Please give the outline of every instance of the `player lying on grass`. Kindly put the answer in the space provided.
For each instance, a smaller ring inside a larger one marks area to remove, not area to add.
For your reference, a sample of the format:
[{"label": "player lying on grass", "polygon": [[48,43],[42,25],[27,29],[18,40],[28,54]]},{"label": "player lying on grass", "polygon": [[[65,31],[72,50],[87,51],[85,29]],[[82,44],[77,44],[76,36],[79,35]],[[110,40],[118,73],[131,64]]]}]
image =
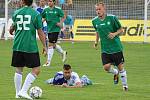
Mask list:
[{"label": "player lying on grass", "polygon": [[51,84],[62,87],[69,88],[78,88],[89,85],[92,85],[92,81],[85,75],[83,75],[80,79],[77,73],[76,72],[72,72],[71,66],[68,64],[64,64],[63,69],[63,71],[57,72],[55,76],[54,77],[47,80],[46,83]]}]

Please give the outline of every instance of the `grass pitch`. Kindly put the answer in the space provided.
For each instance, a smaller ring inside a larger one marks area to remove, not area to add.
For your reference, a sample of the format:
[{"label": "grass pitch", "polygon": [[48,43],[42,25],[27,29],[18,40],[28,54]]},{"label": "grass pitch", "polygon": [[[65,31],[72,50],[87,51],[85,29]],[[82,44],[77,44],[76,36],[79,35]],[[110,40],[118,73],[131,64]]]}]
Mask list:
[{"label": "grass pitch", "polygon": [[[84,74],[88,76],[95,83],[94,85],[81,88],[72,89],[56,87],[45,84],[44,81],[53,76],[58,71],[62,70],[62,66],[63,64],[61,60],[61,56],[55,51],[52,61],[51,67],[41,67],[41,72],[39,76],[35,82],[34,82],[33,86],[38,86],[42,88],[43,92],[42,98],[38,99],[41,100],[150,100],[150,44],[135,44],[123,43],[124,49],[125,63],[125,67],[127,71],[128,79],[129,91],[127,92],[122,91],[122,89],[121,80],[118,85],[114,85],[113,82],[113,75],[108,73],[104,72],[101,61],[100,54],[100,50],[95,50],[93,47],[93,42],[76,42],[75,44],[71,44],[71,42],[64,42],[60,44],[60,45],[68,51],[68,59],[66,63],[71,64],[72,66],[73,71],[77,72],[80,76],[84,75]],[[15,98],[15,92],[13,79],[15,70],[14,69],[14,68],[10,66],[12,53],[12,41],[8,41],[0,40],[0,100],[18,100],[16,99]],[[30,70],[26,68],[24,69],[23,80],[29,71]],[[41,54],[41,64],[45,63],[46,58]],[[41,43],[39,43],[39,48],[41,48]]]}]

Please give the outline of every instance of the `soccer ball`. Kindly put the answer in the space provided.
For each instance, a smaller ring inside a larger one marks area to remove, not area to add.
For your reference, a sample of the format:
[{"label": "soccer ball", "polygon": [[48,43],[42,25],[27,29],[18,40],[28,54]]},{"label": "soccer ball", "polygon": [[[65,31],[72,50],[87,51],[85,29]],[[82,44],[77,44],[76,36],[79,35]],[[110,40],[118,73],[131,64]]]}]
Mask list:
[{"label": "soccer ball", "polygon": [[37,99],[41,97],[42,95],[42,89],[40,87],[36,86],[35,86],[31,88],[29,92],[29,95],[33,98]]}]

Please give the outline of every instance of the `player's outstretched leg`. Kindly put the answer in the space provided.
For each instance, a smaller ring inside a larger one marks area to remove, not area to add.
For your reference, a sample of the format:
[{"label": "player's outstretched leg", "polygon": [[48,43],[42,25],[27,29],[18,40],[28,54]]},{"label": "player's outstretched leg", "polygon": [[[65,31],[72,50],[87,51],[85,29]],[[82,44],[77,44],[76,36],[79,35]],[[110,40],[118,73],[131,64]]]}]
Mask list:
[{"label": "player's outstretched leg", "polygon": [[32,73],[29,73],[26,77],[25,81],[21,90],[18,94],[19,97],[25,98],[31,100],[33,100],[27,93],[28,90],[36,78]]},{"label": "player's outstretched leg", "polygon": [[125,91],[128,91],[127,79],[127,75],[125,70],[124,69],[118,72],[120,73],[120,74],[123,87],[124,92]]},{"label": "player's outstretched leg", "polygon": [[18,94],[21,89],[22,81],[22,71],[23,71],[22,67],[16,67],[16,72],[14,76],[14,82],[16,91],[16,95],[15,98],[19,98]]},{"label": "player's outstretched leg", "polygon": [[36,78],[39,73],[40,73],[40,67],[34,67],[36,68],[32,68],[32,73],[29,73],[26,77],[25,81],[22,87],[22,88],[18,94],[19,97],[25,98],[31,100],[33,100],[28,94],[27,92]]},{"label": "player's outstretched leg", "polygon": [[45,67],[46,67],[50,66],[51,60],[53,56],[54,50],[53,46],[49,46],[48,48],[47,59],[46,63],[42,65]]},{"label": "player's outstretched leg", "polygon": [[117,68],[119,68],[119,72],[121,79],[123,87],[124,92],[125,91],[128,91],[127,76],[126,70],[123,68],[123,64],[122,64]]},{"label": "player's outstretched leg", "polygon": [[61,47],[60,45],[56,44],[55,48],[57,52],[59,52],[62,56],[62,62],[65,62],[67,58],[67,51],[64,51]]},{"label": "player's outstretched leg", "polygon": [[64,51],[62,57],[62,61],[64,64],[67,59],[67,51]]},{"label": "player's outstretched leg", "polygon": [[119,72],[118,74],[114,74],[114,84],[118,84],[119,80]]},{"label": "player's outstretched leg", "polygon": [[110,73],[114,74],[114,84],[118,84],[119,80],[118,74],[119,74],[118,70],[112,67],[111,68],[111,64],[105,64],[104,66],[105,72],[106,70],[109,74]]}]

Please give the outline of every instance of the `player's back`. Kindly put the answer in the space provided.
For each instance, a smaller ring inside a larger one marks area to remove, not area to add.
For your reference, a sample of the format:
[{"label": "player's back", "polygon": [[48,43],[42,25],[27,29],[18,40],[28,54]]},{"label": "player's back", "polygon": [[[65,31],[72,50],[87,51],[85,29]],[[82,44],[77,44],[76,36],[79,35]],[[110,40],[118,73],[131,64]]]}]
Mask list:
[{"label": "player's back", "polygon": [[59,72],[58,71],[54,77],[53,84],[56,85],[62,85],[63,83],[67,83],[67,81],[65,79],[62,71]]},{"label": "player's back", "polygon": [[22,27],[22,31],[29,31],[27,32],[32,31],[36,31],[35,25],[35,23],[36,25],[35,20],[38,14],[35,10],[30,7],[26,6],[24,7],[23,7],[19,9],[14,13],[13,17],[13,21],[16,22],[17,26],[17,29],[15,30],[19,31]]},{"label": "player's back", "polygon": [[15,30],[15,38],[14,43],[13,50],[17,51],[30,52],[38,52],[38,50],[36,40],[36,29],[38,29],[42,27],[42,25],[41,16],[33,9],[30,7],[26,6],[21,8],[16,11],[15,12],[12,19],[13,19],[14,26]]}]

